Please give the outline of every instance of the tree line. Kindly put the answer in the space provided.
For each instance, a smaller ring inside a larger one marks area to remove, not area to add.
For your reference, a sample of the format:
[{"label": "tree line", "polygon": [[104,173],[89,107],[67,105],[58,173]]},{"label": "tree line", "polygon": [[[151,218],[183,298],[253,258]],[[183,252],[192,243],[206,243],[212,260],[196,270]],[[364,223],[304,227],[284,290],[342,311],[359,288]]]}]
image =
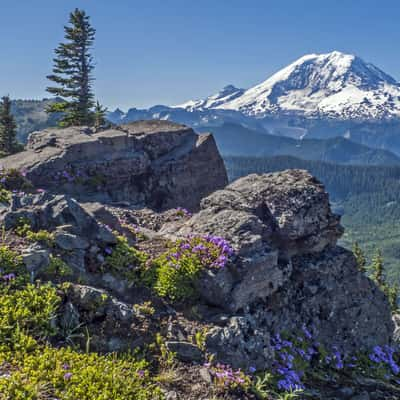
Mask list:
[{"label": "tree line", "polygon": [[[68,23],[64,28],[64,35],[65,41],[59,44],[55,51],[52,73],[46,77],[52,83],[45,90],[55,96],[55,101],[45,110],[49,113],[57,115],[59,127],[78,126],[90,126],[98,129],[106,125],[105,115],[107,111],[94,96],[92,84],[94,80],[93,72],[95,67],[91,51],[94,43],[96,30],[91,25],[89,17],[84,10],[76,9],[70,13]],[[11,111],[11,100],[9,96],[4,96],[0,104],[0,156],[12,154],[21,150],[23,146],[17,142],[17,126]]]},{"label": "tree line", "polygon": [[356,260],[358,269],[363,273],[367,274],[386,295],[393,312],[395,312],[399,310],[398,304],[400,289],[396,283],[391,283],[387,278],[386,273],[385,275],[384,260],[381,249],[377,249],[370,265],[367,265],[367,260],[363,251],[356,241],[353,246],[352,251]]}]

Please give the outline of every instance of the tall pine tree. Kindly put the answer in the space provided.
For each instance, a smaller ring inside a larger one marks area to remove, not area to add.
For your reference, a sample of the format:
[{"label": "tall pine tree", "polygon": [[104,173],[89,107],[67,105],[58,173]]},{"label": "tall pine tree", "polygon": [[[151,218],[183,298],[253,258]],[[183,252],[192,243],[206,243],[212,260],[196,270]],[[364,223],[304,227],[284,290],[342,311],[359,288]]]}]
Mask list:
[{"label": "tall pine tree", "polygon": [[20,150],[20,146],[16,138],[16,128],[17,128],[15,120],[11,112],[11,101],[9,96],[5,96],[1,98],[0,109],[0,151],[3,155],[7,155],[12,154]]},{"label": "tall pine tree", "polygon": [[93,122],[93,116],[94,96],[92,92],[92,84],[93,78],[92,73],[94,69],[93,59],[90,53],[90,49],[94,42],[95,34],[95,30],[90,24],[89,18],[83,10],[76,9],[70,14],[69,21],[69,26],[64,27],[66,43],[60,43],[55,50],[54,66],[52,75],[46,77],[57,85],[46,88],[48,92],[62,99],[49,107],[47,111],[51,113],[61,113],[62,117],[60,123],[61,126],[81,125],[91,125]]}]

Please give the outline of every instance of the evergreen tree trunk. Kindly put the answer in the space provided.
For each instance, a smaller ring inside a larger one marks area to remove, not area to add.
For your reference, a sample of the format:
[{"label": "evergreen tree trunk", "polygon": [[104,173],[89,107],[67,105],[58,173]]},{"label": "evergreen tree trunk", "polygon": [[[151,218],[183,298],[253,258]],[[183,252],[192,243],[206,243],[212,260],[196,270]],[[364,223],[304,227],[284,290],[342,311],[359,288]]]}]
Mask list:
[{"label": "evergreen tree trunk", "polygon": [[93,119],[94,96],[92,92],[92,87],[91,83],[93,80],[92,74],[94,67],[90,49],[93,44],[95,35],[95,29],[90,26],[89,18],[83,10],[76,9],[70,14],[69,25],[64,28],[66,42],[59,45],[55,51],[56,56],[54,60],[53,74],[46,77],[57,85],[46,88],[48,92],[55,95],[60,100],[49,107],[47,111],[51,113],[62,113],[61,126],[81,125],[92,125]]}]

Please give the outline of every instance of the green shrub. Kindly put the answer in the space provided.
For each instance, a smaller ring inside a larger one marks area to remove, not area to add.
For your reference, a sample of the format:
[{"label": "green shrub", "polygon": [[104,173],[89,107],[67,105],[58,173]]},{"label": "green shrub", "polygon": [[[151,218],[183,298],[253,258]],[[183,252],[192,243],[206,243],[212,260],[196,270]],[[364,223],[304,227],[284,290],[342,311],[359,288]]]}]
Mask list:
[{"label": "green shrub", "polygon": [[136,311],[145,316],[151,316],[155,314],[155,309],[153,306],[151,301],[146,301],[140,304],[134,304],[134,306],[133,306]]},{"label": "green shrub", "polygon": [[54,278],[72,276],[73,272],[72,268],[60,258],[52,255],[50,255],[50,262],[46,269],[42,271],[45,275]]},{"label": "green shrub", "polygon": [[27,238],[31,242],[36,242],[44,244],[49,247],[52,247],[54,244],[54,235],[46,230],[40,230],[36,232],[33,231],[29,221],[23,218],[20,218],[16,227],[15,228],[15,232],[18,236]]},{"label": "green shrub", "polygon": [[104,268],[131,281],[135,281],[139,280],[145,262],[147,261],[148,257],[145,253],[140,251],[129,245],[127,239],[122,236],[118,236],[117,239],[118,240],[117,245],[113,248],[107,248],[106,251],[108,254],[105,259]]},{"label": "green shrub", "polygon": [[38,242],[44,244],[49,247],[52,247],[54,244],[54,235],[51,233],[45,230],[40,230],[36,232],[30,231],[27,232],[26,237],[29,241],[34,242]]},{"label": "green shrub", "polygon": [[162,255],[154,262],[154,266],[156,273],[156,280],[154,284],[154,288],[158,295],[169,298],[174,301],[178,301],[188,299],[194,300],[197,296],[195,287],[195,283],[202,269],[202,265],[196,257],[186,257],[182,259],[177,269],[170,261],[167,255]]},{"label": "green shrub", "polygon": [[6,289],[22,287],[24,285],[29,281],[29,276],[27,271],[25,267],[22,262],[22,257],[18,255],[15,251],[11,250],[8,246],[2,245],[4,246],[0,246],[0,295]]},{"label": "green shrub", "polygon": [[25,173],[16,169],[10,169],[6,170],[4,169],[0,169],[0,182],[2,187],[7,190],[12,191],[10,190],[25,191],[29,191],[33,189],[32,183],[25,177]]},{"label": "green shrub", "polygon": [[163,398],[159,389],[150,379],[146,361],[138,361],[131,357],[119,358],[115,355],[81,354],[69,348],[54,349],[46,346],[42,347],[31,353],[25,353],[2,359],[0,354],[0,366],[2,361],[9,364],[11,377],[0,379],[0,396],[2,400],[27,400],[50,399],[71,400],[155,400]]},{"label": "green shrub", "polygon": [[49,284],[38,286],[29,283],[26,287],[20,290],[4,290],[1,295],[0,310],[0,351],[3,351],[15,349],[15,345],[21,345],[17,339],[30,335],[35,338],[45,339],[55,334],[54,324],[53,323],[60,300],[55,288]]},{"label": "green shrub", "polygon": [[8,204],[10,202],[11,198],[11,192],[5,189],[0,185],[0,203],[3,203]]},{"label": "green shrub", "polygon": [[233,251],[225,240],[219,237],[206,236],[202,237],[191,237],[187,239],[178,240],[163,254],[153,261],[153,281],[152,285],[157,293],[161,296],[166,297],[174,301],[180,301],[184,300],[195,299],[197,295],[196,290],[196,283],[202,270],[209,269],[216,269],[224,268],[229,258]]}]

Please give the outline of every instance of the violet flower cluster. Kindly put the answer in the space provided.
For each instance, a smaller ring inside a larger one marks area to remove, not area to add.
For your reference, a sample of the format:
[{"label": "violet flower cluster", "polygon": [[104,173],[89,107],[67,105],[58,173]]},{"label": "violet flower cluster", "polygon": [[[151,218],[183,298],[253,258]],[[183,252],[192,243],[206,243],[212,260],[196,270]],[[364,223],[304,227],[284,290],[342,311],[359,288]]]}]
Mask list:
[{"label": "violet flower cluster", "polygon": [[15,194],[23,195],[25,193],[20,190],[29,182],[26,180],[27,171],[24,169],[19,170],[15,169],[10,169],[8,170],[0,166],[0,186],[7,190],[11,190]]},{"label": "violet flower cluster", "polygon": [[[331,350],[329,351],[316,341],[312,333],[307,327],[303,325],[301,334],[295,337],[293,341],[282,338],[280,334],[273,336],[271,340],[271,345],[275,352],[275,361],[273,367],[274,374],[277,375],[277,385],[278,389],[286,391],[300,390],[304,389],[303,379],[307,370],[318,365],[324,369],[328,368],[334,370],[351,370],[360,366],[358,357],[353,354],[343,351],[337,346],[332,346]],[[396,358],[396,351],[393,347],[387,346],[375,346],[373,350],[369,355],[369,360],[373,363],[371,367],[385,370],[387,379],[400,374],[400,367]]]},{"label": "violet flower cluster", "polygon": [[214,268],[219,269],[225,267],[228,262],[229,257],[233,255],[233,250],[226,240],[217,236],[205,235],[207,236],[191,236],[186,239],[183,239],[176,242],[172,250],[168,255],[168,259],[175,268],[179,269],[181,261],[188,258],[192,259],[195,258],[204,268]]},{"label": "violet flower cluster", "polygon": [[0,278],[5,282],[3,283],[8,283],[16,279],[16,275],[13,273],[9,273],[4,275]]},{"label": "violet flower cluster", "polygon": [[395,349],[390,346],[387,345],[383,346],[375,346],[372,352],[369,356],[370,360],[374,363],[384,365],[389,368],[393,375],[398,375],[400,372],[400,368],[398,364],[394,359]]},{"label": "violet flower cluster", "polygon": [[192,213],[188,210],[187,209],[182,207],[178,207],[177,209],[176,207],[176,216],[181,217],[188,217],[188,218],[192,216]]},{"label": "violet flower cluster", "polygon": [[54,174],[53,179],[58,182],[64,182],[73,183],[77,181],[79,179],[86,178],[86,177],[82,171],[78,169],[76,171],[69,167],[67,167],[62,171],[58,171]]},{"label": "violet flower cluster", "polygon": [[271,341],[271,345],[275,352],[276,358],[273,366],[274,372],[278,377],[277,384],[278,389],[286,391],[300,390],[304,389],[304,385],[301,380],[304,374],[303,370],[299,370],[296,362],[296,355],[305,360],[311,359],[313,352],[310,348],[305,351],[303,347],[297,348],[292,341],[286,340],[281,338],[280,334],[276,334]]},{"label": "violet flower cluster", "polygon": [[214,366],[209,363],[203,364],[208,370],[213,378],[217,386],[222,387],[226,389],[241,389],[245,390],[249,388],[251,383],[251,377],[243,372],[241,369],[234,369],[228,365],[219,363]]}]

